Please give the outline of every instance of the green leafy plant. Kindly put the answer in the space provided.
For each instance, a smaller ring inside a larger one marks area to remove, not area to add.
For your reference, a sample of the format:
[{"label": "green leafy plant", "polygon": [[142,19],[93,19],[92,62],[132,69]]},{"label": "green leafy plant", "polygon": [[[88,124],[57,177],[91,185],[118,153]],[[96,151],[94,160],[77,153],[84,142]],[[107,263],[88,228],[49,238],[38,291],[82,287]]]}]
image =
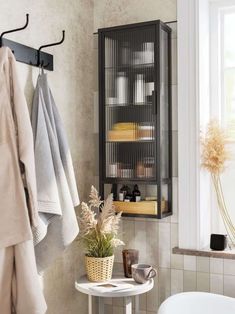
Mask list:
[{"label": "green leafy plant", "polygon": [[[117,238],[120,220],[122,212],[116,214],[114,209],[112,195],[110,194],[106,200],[102,201],[97,191],[94,186],[91,186],[90,199],[88,203],[82,202],[81,207],[82,205],[81,217],[79,218],[80,222],[80,237],[86,250],[86,255],[92,257],[105,257],[112,256],[116,247],[124,244],[121,240]],[[96,219],[96,212],[100,209],[100,213]]]}]

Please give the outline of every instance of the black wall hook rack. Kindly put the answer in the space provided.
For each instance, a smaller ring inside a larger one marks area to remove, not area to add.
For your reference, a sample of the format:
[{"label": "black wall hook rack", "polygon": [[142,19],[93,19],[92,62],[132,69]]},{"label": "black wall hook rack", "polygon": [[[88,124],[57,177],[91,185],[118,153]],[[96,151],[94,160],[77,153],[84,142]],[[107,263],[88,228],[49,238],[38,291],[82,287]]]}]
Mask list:
[{"label": "black wall hook rack", "polygon": [[22,27],[2,32],[0,36],[0,47],[5,46],[9,47],[13,52],[17,61],[24,63],[29,65],[38,67],[43,65],[46,70],[53,71],[53,55],[50,54],[42,51],[40,51],[44,48],[61,44],[64,40],[65,36],[65,31],[63,31],[63,36],[61,41],[47,45],[41,46],[38,50],[28,46],[19,43],[5,38],[3,36],[7,35],[6,34],[15,32],[20,31],[24,29],[28,26],[29,20],[29,14],[26,14],[26,22],[24,26]]},{"label": "black wall hook rack", "polygon": [[63,30],[62,33],[62,39],[60,41],[49,44],[43,45],[39,47],[38,52],[38,60],[37,64],[38,66],[42,66],[47,69],[49,65],[44,62],[44,60],[42,60],[41,55],[42,52],[41,51],[42,49],[54,46],[59,45],[63,43],[65,38],[65,30]]}]

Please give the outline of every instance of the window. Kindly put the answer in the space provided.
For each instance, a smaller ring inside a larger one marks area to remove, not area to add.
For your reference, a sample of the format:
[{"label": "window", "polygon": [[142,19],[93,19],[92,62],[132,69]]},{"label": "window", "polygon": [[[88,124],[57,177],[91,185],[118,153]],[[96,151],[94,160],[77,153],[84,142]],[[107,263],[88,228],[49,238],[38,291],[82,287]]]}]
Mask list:
[{"label": "window", "polygon": [[214,195],[210,191],[210,179],[209,174],[202,170],[200,164],[200,131],[204,130],[210,118],[217,117],[226,128],[231,138],[230,146],[233,157],[222,179],[227,206],[234,222],[235,220],[235,200],[234,191],[235,169],[235,40],[235,0],[177,0],[178,63],[178,169],[179,177],[178,181],[179,219],[179,247],[187,249],[201,249],[208,245],[211,232],[223,232],[219,214],[216,210],[217,205]]},{"label": "window", "polygon": [[229,136],[230,140],[235,141],[235,40],[233,40],[235,31],[235,1],[234,1],[234,6],[226,5],[226,3],[232,4],[232,1],[214,1],[211,6],[211,25],[210,29],[211,43],[211,47],[210,51],[211,57],[211,116],[219,119],[227,131]]},{"label": "window", "polygon": [[[233,189],[235,177],[235,42],[234,38],[235,32],[235,1],[225,1],[215,1],[211,2],[210,15],[210,79],[211,84],[210,93],[210,104],[211,118],[215,117],[220,121],[222,126],[226,129],[229,139],[229,143],[228,143],[231,156],[228,166],[222,176],[222,181],[227,207],[232,219],[235,224],[235,198]],[[219,216],[215,214],[216,202],[212,187],[211,207],[212,213],[212,232],[225,232],[223,225]]]}]

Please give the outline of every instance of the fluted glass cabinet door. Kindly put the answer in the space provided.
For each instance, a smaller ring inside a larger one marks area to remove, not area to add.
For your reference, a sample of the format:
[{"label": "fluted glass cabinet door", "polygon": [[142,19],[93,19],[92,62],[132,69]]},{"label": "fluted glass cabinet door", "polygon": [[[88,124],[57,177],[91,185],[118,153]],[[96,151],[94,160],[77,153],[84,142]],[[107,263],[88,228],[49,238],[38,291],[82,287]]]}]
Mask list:
[{"label": "fluted glass cabinet door", "polygon": [[[170,81],[169,66],[169,41],[170,29],[166,27],[168,31],[164,30],[164,26],[160,21],[150,22],[103,29],[99,31],[99,66],[100,142],[100,189],[103,194],[103,184],[115,184],[116,190],[119,184],[133,183],[144,184],[158,184],[156,197],[162,200],[162,192],[167,190],[164,200],[168,201],[169,196],[168,187],[171,175],[170,162],[171,143],[170,132],[170,102],[169,87]],[[159,202],[158,211],[159,218],[162,213],[161,202]],[[163,184],[167,186],[162,188]]]}]

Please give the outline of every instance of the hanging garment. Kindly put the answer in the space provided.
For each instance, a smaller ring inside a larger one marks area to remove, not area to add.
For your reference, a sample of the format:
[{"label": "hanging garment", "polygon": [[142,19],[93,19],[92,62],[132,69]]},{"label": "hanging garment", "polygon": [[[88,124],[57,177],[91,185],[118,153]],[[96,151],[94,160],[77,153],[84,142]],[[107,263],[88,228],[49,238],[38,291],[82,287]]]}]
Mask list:
[{"label": "hanging garment", "polygon": [[36,176],[37,180],[38,204],[40,221],[38,227],[33,230],[34,236],[35,252],[38,271],[41,272],[51,264],[76,237],[79,231],[78,225],[74,209],[75,206],[79,205],[79,200],[71,156],[63,125],[61,120],[49,87],[46,74],[42,73],[38,78],[32,109],[32,125],[34,136]]},{"label": "hanging garment", "polygon": [[[0,247],[5,247],[16,244],[20,242],[32,239],[32,235],[30,223],[35,227],[38,223],[37,200],[36,193],[35,171],[32,128],[31,127],[27,105],[19,84],[17,77],[15,59],[10,49],[6,47],[0,48],[0,197],[1,201],[0,238]],[[27,189],[28,203],[26,205],[25,187]],[[22,174],[24,177],[24,186],[22,183]]]},{"label": "hanging garment", "polygon": [[47,308],[41,289],[37,272],[33,244],[31,227],[36,227],[38,223],[37,201],[34,158],[33,141],[33,137],[27,105],[17,77],[16,68],[16,64],[14,56],[9,48],[5,47],[0,48],[0,199],[1,197],[0,210],[1,215],[0,224],[0,314],[9,314],[13,313],[20,314],[44,314]]},{"label": "hanging garment", "polygon": [[42,294],[38,275],[36,265],[33,242],[34,241],[30,240],[0,250],[0,314],[44,314],[47,308]]}]

